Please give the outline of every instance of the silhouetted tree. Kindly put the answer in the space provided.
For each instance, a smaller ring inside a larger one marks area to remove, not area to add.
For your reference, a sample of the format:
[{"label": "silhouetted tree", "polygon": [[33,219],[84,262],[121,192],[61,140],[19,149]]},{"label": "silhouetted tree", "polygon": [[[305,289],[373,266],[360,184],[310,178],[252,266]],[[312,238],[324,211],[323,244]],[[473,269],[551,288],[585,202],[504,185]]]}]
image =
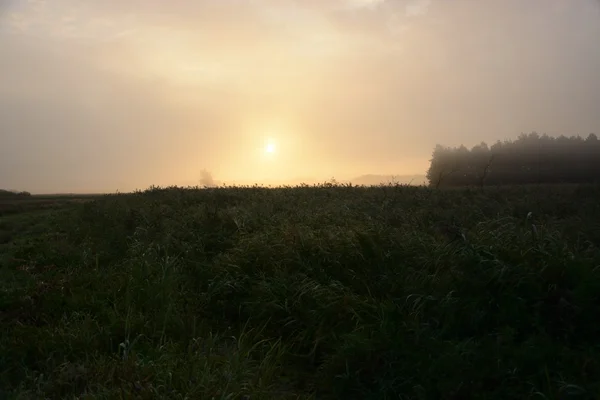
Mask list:
[{"label": "silhouetted tree", "polygon": [[560,136],[555,138],[533,132],[529,134],[522,134],[514,141],[497,142],[489,148],[484,142],[468,150],[463,146],[452,148],[437,145],[434,150],[427,176],[430,185],[437,187],[443,186],[482,185],[545,183],[583,183],[600,181],[600,141],[596,135],[592,133],[585,139],[579,136]]},{"label": "silhouetted tree", "polygon": [[201,172],[200,183],[205,187],[215,187],[216,185],[211,173],[205,169],[204,168]]}]

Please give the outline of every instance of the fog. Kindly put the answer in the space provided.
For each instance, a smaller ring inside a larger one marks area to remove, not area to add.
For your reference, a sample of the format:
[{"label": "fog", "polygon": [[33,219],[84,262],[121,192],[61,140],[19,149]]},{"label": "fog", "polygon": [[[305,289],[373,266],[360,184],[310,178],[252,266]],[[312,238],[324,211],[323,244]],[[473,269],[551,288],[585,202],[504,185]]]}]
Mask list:
[{"label": "fog", "polygon": [[172,3],[160,0],[0,0],[0,188],[26,190],[34,193],[127,191],[152,185],[195,185],[208,182],[249,183],[345,179],[371,174],[424,175],[435,144],[468,146],[516,137],[522,132],[575,135],[600,131],[600,3],[596,0],[181,0]]}]

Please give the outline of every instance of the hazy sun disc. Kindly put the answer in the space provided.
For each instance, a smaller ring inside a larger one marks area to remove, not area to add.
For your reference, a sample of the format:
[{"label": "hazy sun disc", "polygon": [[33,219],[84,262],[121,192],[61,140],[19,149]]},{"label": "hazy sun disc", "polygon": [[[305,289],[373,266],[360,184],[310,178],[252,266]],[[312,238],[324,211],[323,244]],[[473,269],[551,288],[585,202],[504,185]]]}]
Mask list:
[{"label": "hazy sun disc", "polygon": [[265,149],[264,149],[266,153],[275,153],[276,149],[276,147],[274,143],[268,143],[267,145],[266,143]]}]

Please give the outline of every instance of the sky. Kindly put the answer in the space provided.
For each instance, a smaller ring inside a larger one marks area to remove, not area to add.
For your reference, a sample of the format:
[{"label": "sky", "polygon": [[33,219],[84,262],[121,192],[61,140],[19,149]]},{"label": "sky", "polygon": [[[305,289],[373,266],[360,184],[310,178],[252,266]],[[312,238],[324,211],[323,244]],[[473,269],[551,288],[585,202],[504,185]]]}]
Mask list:
[{"label": "sky", "polygon": [[199,185],[207,171],[219,182],[234,183],[343,179],[368,174],[425,174],[435,144],[471,147],[483,141],[514,139],[522,132],[587,136],[591,132],[600,133],[600,0],[53,0],[0,0],[0,188],[42,193],[130,191],[156,185]]}]

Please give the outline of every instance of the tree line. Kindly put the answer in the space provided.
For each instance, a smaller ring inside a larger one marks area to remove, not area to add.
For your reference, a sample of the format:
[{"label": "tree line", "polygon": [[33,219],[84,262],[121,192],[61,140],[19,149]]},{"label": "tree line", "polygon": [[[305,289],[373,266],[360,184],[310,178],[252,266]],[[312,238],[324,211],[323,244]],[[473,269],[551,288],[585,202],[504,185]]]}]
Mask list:
[{"label": "tree line", "polygon": [[522,134],[515,140],[497,141],[494,145],[490,146],[483,142],[469,150],[463,145],[453,148],[437,145],[434,150],[427,176],[429,184],[435,187],[448,186],[528,184],[537,183],[587,183],[600,182],[600,141],[596,135],[592,133],[586,138],[579,136],[565,136],[553,137],[533,132],[529,134]]},{"label": "tree line", "polygon": [[20,197],[29,197],[32,195],[28,192],[24,191],[18,191],[10,190],[0,189],[0,198],[13,198]]}]

